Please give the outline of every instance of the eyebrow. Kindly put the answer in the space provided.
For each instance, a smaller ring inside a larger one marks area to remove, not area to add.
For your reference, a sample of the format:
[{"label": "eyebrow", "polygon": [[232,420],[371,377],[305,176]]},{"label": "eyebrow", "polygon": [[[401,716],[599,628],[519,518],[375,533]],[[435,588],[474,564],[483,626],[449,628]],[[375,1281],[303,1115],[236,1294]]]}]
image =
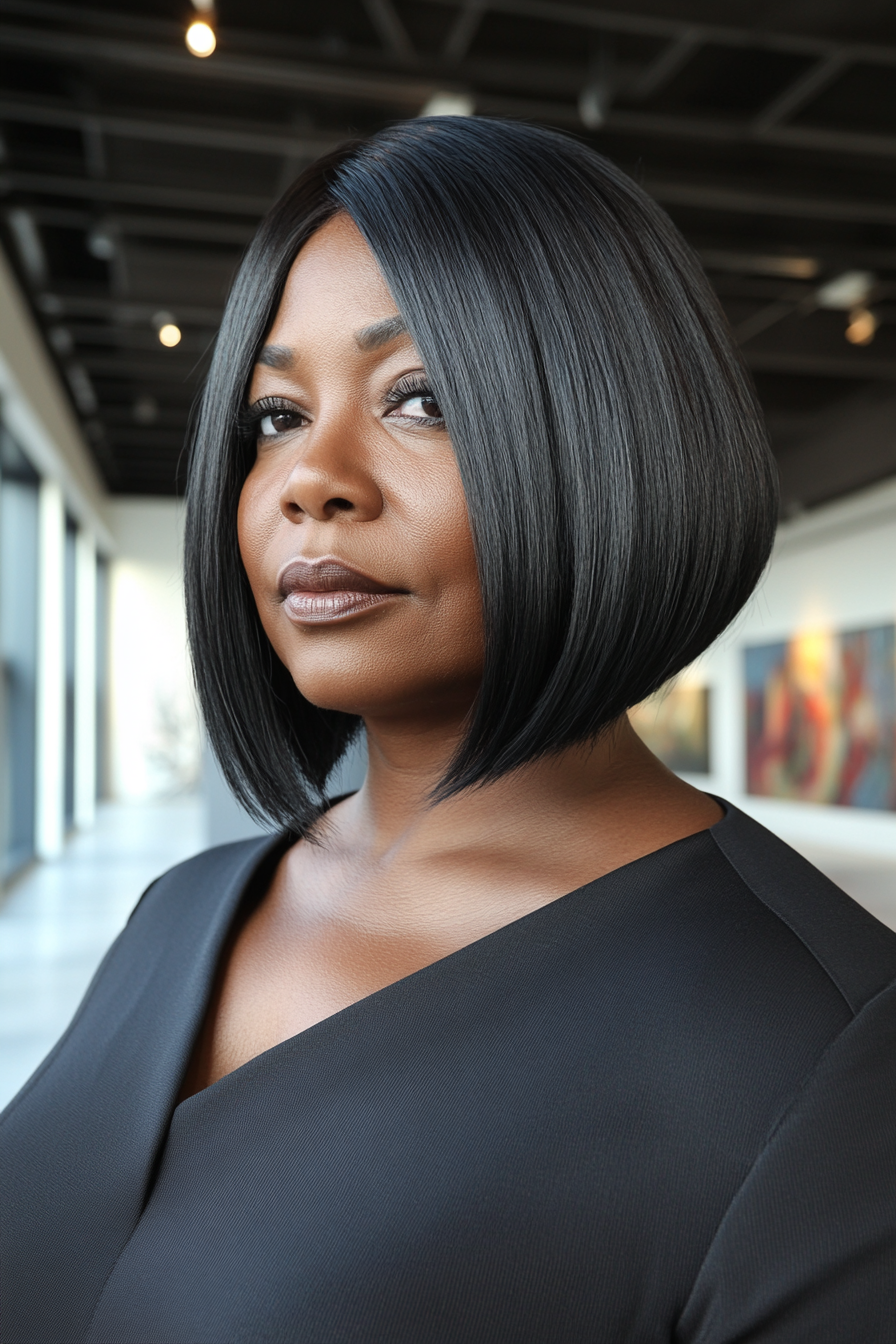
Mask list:
[{"label": "eyebrow", "polygon": [[367,351],[374,350],[399,336],[407,333],[408,328],[403,318],[399,315],[395,314],[372,324],[360,330],[355,333],[355,341],[362,350]]},{"label": "eyebrow", "polygon": [[[396,314],[380,320],[356,332],[355,341],[363,351],[372,351],[402,335],[407,333],[407,326],[403,318]],[[289,370],[294,362],[295,352],[289,347],[277,345],[266,345],[260,353],[256,363],[279,370]]]},{"label": "eyebrow", "polygon": [[264,347],[259,355],[257,362],[262,365],[281,370],[289,369],[293,364],[294,351],[289,347],[274,345],[269,345]]}]

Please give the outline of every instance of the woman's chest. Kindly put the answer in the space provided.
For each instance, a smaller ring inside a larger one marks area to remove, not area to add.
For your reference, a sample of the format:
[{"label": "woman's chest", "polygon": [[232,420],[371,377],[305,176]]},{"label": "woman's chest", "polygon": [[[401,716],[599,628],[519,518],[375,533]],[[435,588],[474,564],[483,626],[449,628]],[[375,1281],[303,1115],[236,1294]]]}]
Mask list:
[{"label": "woman's chest", "polygon": [[469,869],[460,876],[450,870],[440,874],[398,867],[384,874],[353,871],[313,852],[280,867],[263,899],[237,921],[221,957],[210,1002],[182,1092],[182,1099],[209,1085],[273,1047],[358,1002],[481,939],[546,901],[543,889],[533,884],[532,892],[487,870]]},{"label": "woman's chest", "polygon": [[723,1205],[743,1175],[740,1163],[717,1155],[707,1164],[705,1136],[681,1116],[661,1116],[632,1062],[627,1065],[542,990],[528,1003],[502,1001],[473,977],[462,994],[406,995],[400,985],[279,1047],[177,1108],[150,1200],[107,1285],[88,1338],[94,1341],[211,1341],[276,1340],[428,1342],[469,1341],[665,1339]]}]

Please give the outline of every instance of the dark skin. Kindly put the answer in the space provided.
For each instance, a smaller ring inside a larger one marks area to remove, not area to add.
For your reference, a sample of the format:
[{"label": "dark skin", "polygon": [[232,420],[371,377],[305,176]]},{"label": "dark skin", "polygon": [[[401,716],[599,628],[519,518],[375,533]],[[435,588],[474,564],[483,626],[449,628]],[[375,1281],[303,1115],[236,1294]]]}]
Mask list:
[{"label": "dark skin", "polygon": [[[337,215],[310,240],[296,260],[250,391],[250,404],[260,404],[258,456],[241,493],[238,524],[241,553],[265,631],[304,696],[317,705],[363,716],[369,747],[369,773],[361,792],[331,808],[312,842],[299,841],[283,855],[266,896],[232,936],[220,966],[216,990],[181,1095],[193,1094],[285,1039],[624,864],[713,825],[723,814],[716,803],[666,770],[641,743],[624,717],[594,746],[578,746],[434,807],[426,799],[456,748],[482,675],[482,628],[480,592],[465,499],[450,440],[427,387],[421,359],[397,319],[396,305],[365,242],[349,218]],[[284,568],[294,561],[330,557],[394,590],[369,603],[328,613],[290,610],[280,586]]]}]

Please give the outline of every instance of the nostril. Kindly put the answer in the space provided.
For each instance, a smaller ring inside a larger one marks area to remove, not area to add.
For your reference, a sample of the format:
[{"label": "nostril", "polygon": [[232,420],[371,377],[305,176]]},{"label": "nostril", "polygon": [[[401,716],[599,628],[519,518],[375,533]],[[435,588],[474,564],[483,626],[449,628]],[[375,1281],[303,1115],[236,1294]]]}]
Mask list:
[{"label": "nostril", "polygon": [[330,507],[338,511],[350,511],[353,507],[352,503],[348,500],[343,498],[334,498],[329,501]]}]

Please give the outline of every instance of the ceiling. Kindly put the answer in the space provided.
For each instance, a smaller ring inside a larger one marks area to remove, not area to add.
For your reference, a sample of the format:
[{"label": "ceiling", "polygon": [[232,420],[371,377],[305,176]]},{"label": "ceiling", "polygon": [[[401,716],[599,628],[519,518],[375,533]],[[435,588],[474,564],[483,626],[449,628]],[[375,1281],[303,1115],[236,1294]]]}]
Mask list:
[{"label": "ceiling", "polygon": [[[0,0],[0,228],[110,491],[167,495],[183,488],[183,435],[234,270],[263,212],[309,160],[343,139],[419,113],[432,97],[450,95],[484,115],[520,117],[574,131],[633,174],[669,212],[704,260],[756,379],[781,469],[785,511],[793,513],[896,472],[896,8],[890,0],[736,0],[642,0],[619,12],[550,0],[221,0],[214,21],[219,45],[207,60],[189,55],[183,33],[197,15],[189,0],[93,0],[93,4]],[[861,321],[874,339],[854,345],[844,335],[856,307]],[[165,317],[183,332],[179,344],[166,349],[157,334]],[[858,271],[839,293],[830,282]]]}]

